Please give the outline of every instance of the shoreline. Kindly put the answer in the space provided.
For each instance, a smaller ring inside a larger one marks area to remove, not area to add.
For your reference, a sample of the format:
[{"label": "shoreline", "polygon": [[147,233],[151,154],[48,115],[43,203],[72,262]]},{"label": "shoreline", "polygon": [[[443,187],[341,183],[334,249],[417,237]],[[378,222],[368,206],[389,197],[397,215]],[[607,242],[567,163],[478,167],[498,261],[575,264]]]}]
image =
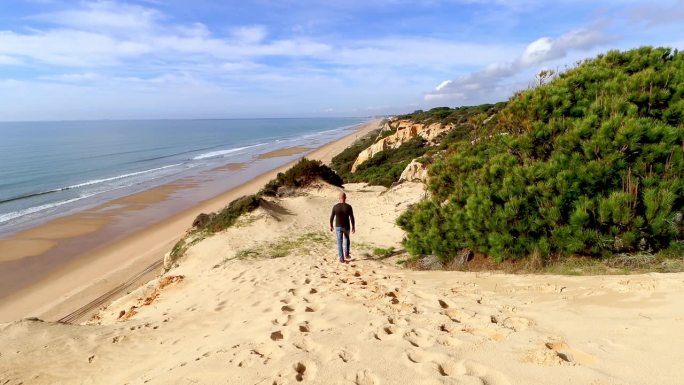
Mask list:
[{"label": "shoreline", "polygon": [[[38,317],[48,320],[57,320],[93,301],[110,291],[160,260],[183,235],[199,213],[217,211],[239,196],[256,192],[279,172],[285,171],[298,159],[261,173],[208,199],[201,200],[187,208],[146,225],[130,234],[72,258],[52,270],[43,278],[0,299],[0,323],[27,317]],[[335,155],[343,150],[359,137],[376,128],[380,120],[375,119],[355,126],[350,134],[304,154],[301,149],[282,148],[270,156],[300,155],[328,163]],[[139,277],[127,287],[147,281],[159,272],[155,270]],[[167,194],[182,191],[184,186],[175,186],[174,182],[156,188],[171,189]],[[44,224],[48,226],[55,221],[65,227],[69,225],[70,215]],[[151,189],[139,194],[150,194]],[[234,169],[240,166],[233,166],[226,169]],[[35,227],[26,231],[37,231]],[[78,220],[79,213],[73,215]]]}]

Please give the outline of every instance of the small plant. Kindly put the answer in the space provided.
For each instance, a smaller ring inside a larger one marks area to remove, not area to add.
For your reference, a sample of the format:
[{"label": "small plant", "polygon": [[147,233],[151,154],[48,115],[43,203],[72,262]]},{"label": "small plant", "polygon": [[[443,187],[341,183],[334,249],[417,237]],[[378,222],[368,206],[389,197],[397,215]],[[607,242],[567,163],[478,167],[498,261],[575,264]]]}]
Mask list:
[{"label": "small plant", "polygon": [[234,258],[240,259],[255,258],[261,257],[266,258],[282,258],[290,255],[295,252],[309,252],[317,247],[330,242],[330,237],[324,233],[319,232],[306,233],[294,238],[288,238],[284,237],[272,243],[238,251]]},{"label": "small plant", "polygon": [[374,255],[382,258],[386,258],[391,256],[395,253],[395,249],[394,247],[384,248],[380,248],[378,247],[373,250]]}]

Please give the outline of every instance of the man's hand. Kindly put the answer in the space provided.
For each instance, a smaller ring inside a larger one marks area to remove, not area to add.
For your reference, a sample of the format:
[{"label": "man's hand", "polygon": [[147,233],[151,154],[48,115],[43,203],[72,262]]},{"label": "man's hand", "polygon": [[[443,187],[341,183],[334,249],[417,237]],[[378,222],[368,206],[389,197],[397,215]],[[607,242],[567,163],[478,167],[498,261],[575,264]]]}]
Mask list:
[{"label": "man's hand", "polygon": [[355,228],[352,228],[351,233],[354,234],[355,232]]},{"label": "man's hand", "polygon": [[333,227],[331,225],[330,227],[330,231],[332,232],[333,231]]}]

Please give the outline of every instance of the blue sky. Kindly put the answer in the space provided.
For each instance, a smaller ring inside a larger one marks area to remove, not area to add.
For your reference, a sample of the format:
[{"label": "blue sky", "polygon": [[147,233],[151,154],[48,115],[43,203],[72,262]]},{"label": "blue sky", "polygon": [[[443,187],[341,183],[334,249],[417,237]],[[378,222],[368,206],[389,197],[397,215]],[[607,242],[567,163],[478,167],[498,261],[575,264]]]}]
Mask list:
[{"label": "blue sky", "polygon": [[439,106],[468,105],[505,100],[516,90],[529,86],[540,69],[558,69],[611,49],[627,49],[645,45],[663,45],[684,49],[684,0],[661,1],[623,0],[559,0],[552,2],[537,0],[419,0],[257,1],[163,0],[112,1],[4,0],[0,12],[0,120],[109,119],[352,116],[399,113]]}]

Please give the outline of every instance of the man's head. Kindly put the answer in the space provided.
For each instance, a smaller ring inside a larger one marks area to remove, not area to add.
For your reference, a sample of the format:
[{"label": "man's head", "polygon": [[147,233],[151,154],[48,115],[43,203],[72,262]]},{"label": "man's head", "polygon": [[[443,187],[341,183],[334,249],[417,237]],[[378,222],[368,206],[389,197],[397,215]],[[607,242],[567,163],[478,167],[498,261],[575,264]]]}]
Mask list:
[{"label": "man's head", "polygon": [[339,200],[341,203],[345,203],[346,201],[346,193],[342,192],[341,192],[339,196]]}]

